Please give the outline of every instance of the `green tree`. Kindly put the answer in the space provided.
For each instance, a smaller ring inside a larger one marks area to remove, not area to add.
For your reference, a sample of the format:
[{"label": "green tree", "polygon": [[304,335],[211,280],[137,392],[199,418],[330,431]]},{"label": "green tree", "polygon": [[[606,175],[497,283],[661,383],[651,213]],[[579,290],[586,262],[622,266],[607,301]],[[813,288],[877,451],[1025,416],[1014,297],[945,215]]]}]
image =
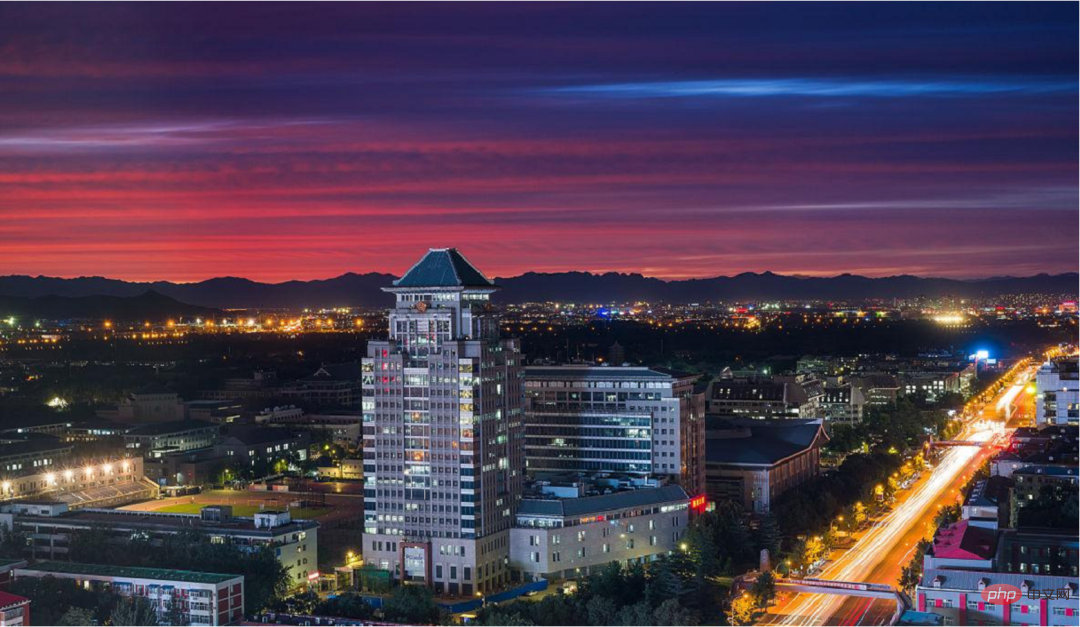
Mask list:
[{"label": "green tree", "polygon": [[614,599],[602,596],[596,596],[589,600],[586,606],[588,613],[589,625],[612,625],[618,611],[618,607]]},{"label": "green tree", "polygon": [[[94,613],[87,609],[78,607],[69,607],[59,618],[54,624],[64,626],[86,626],[94,624]],[[37,608],[34,608],[33,617],[38,621]]]},{"label": "green tree", "polygon": [[531,620],[515,612],[504,612],[496,609],[486,613],[482,619],[478,619],[476,625],[483,625],[513,627],[527,627],[535,625]]},{"label": "green tree", "polygon": [[659,605],[654,612],[653,616],[655,625],[664,626],[690,626],[699,625],[698,618],[691,610],[686,608],[676,599],[668,599]]},{"label": "green tree", "polygon": [[159,626],[157,612],[148,599],[144,597],[133,597],[120,600],[112,610],[109,621],[111,625],[122,626]]},{"label": "green tree", "polygon": [[429,624],[438,622],[441,614],[430,590],[424,586],[408,585],[402,585],[397,587],[383,605],[383,612],[387,621],[416,624]]},{"label": "green tree", "polygon": [[653,610],[645,600],[629,605],[625,605],[619,609],[612,623],[614,625],[630,627],[633,626],[646,626],[654,624]]},{"label": "green tree", "polygon": [[769,607],[772,603],[775,597],[776,591],[776,583],[774,575],[770,572],[763,572],[757,579],[751,589],[751,594],[755,599],[759,608],[764,609]]}]

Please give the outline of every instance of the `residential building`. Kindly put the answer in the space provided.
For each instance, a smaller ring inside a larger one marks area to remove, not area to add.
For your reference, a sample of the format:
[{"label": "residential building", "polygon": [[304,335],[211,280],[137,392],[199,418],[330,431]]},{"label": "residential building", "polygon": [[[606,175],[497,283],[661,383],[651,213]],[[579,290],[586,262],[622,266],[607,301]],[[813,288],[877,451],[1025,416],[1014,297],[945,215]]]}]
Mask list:
[{"label": "residential building", "polygon": [[660,487],[647,487],[593,496],[570,498],[539,497],[523,499],[518,509],[515,526],[510,532],[510,565],[526,581],[575,578],[594,574],[613,561],[625,564],[650,561],[679,549],[679,543],[687,528],[690,511],[690,498],[682,487],[674,484]]},{"label": "residential building", "polygon": [[287,429],[268,429],[256,426],[234,425],[222,433],[214,447],[215,454],[232,462],[256,466],[259,462],[271,463],[282,459],[300,461],[307,460],[307,449],[310,439],[306,432]]},{"label": "residential building", "polygon": [[1037,425],[1080,425],[1080,377],[1078,377],[1078,358],[1074,357],[1060,358],[1049,361],[1040,367],[1036,374],[1036,412],[1035,419]]},{"label": "residential building", "polygon": [[284,387],[281,395],[290,399],[297,399],[319,408],[338,408],[358,405],[361,397],[361,369],[359,363],[347,363],[343,364],[324,364],[311,376]]},{"label": "residential building", "polygon": [[216,442],[219,432],[219,426],[213,423],[199,420],[184,420],[178,421],[149,424],[136,427],[123,435],[125,447],[133,454],[153,458],[160,457],[166,454],[181,452],[209,447]]},{"label": "residential building", "polygon": [[[1075,625],[1080,614],[1077,596],[1077,542],[1075,533],[1018,532],[1011,530],[994,530],[963,520],[940,528],[924,557],[922,580],[916,588],[915,598],[917,611],[940,615],[944,625]],[[981,592],[996,583],[1018,587],[1022,596],[1010,604],[1000,605],[985,602]]]},{"label": "residential building", "polygon": [[852,384],[861,390],[866,400],[866,404],[872,406],[889,405],[895,403],[901,392],[902,386],[896,376],[888,374],[865,374],[851,379]]},{"label": "residential building", "polygon": [[156,422],[170,422],[183,420],[185,416],[185,405],[175,392],[158,383],[153,383],[142,389],[131,393],[115,409],[107,410],[98,410],[99,417],[127,424],[142,424]]},{"label": "residential building", "polygon": [[243,403],[237,400],[222,400],[197,400],[185,402],[186,415],[188,419],[205,421],[220,424],[232,423],[240,419],[243,413]]},{"label": "residential building", "polygon": [[244,618],[244,577],[239,575],[208,573],[152,568],[126,567],[51,561],[46,561],[15,570],[16,579],[27,577],[50,577],[73,580],[83,587],[106,590],[122,596],[147,598],[156,610],[160,619],[165,621],[175,603],[179,603],[188,625],[209,626],[239,624]]},{"label": "residential building", "polygon": [[802,374],[787,376],[771,376],[755,374],[737,374],[725,368],[719,376],[710,383],[706,391],[706,410],[709,414],[734,418],[769,419],[806,417],[811,418],[819,417],[825,393],[824,382],[812,374]]},{"label": "residential building", "polygon": [[368,342],[368,357],[363,360],[363,420],[365,495],[364,563],[391,572],[396,579],[427,584],[439,595],[469,596],[488,593],[510,582],[509,539],[524,476],[521,354],[518,340],[499,338],[499,318],[488,302],[497,287],[454,249],[432,249],[387,290],[395,296],[396,304],[389,314],[389,339]]},{"label": "residential building", "polygon": [[30,618],[30,599],[0,590],[0,627],[18,627],[31,625]]},{"label": "residential building", "polygon": [[13,571],[17,568],[23,567],[27,564],[26,560],[5,558],[0,557],[0,590],[7,590],[13,577]]},{"label": "residential building", "polygon": [[299,408],[289,407],[277,407],[265,410],[255,417],[256,423],[272,427],[280,427],[306,431],[327,435],[335,442],[351,448],[358,446],[361,441],[361,412],[357,410],[343,410],[306,414]]},{"label": "residential building", "polygon": [[43,436],[30,439],[11,439],[5,438],[0,441],[0,477],[16,476],[28,472],[44,471],[56,467],[63,462],[69,459],[74,449],[73,445],[49,436]]},{"label": "residential building", "polygon": [[785,492],[818,476],[820,469],[820,448],[828,439],[821,420],[765,420],[743,419],[734,420],[708,416],[706,440],[706,492],[710,502],[731,500],[740,504],[746,512],[761,515],[769,513],[772,501]]},{"label": "residential building", "polygon": [[867,401],[862,389],[850,383],[841,383],[834,385],[825,385],[819,405],[820,409],[820,416],[824,419],[824,423],[827,428],[838,424],[853,425],[861,422]]},{"label": "residential building", "polygon": [[205,506],[200,514],[186,514],[104,509],[83,509],[71,512],[67,507],[24,509],[0,514],[0,526],[23,532],[29,540],[33,559],[66,560],[72,536],[80,531],[97,530],[104,532],[120,548],[136,534],[158,543],[166,536],[195,531],[205,534],[213,542],[236,544],[245,547],[270,546],[285,568],[294,587],[306,584],[310,575],[317,571],[319,523],[313,521],[292,519],[288,512],[260,511],[252,517],[233,517],[231,505]]},{"label": "residential building", "polygon": [[666,476],[681,484],[688,493],[696,495],[704,492],[704,397],[694,392],[695,375],[657,368],[637,367],[541,366],[525,368],[525,455],[529,474],[577,472],[589,474],[600,472]]}]

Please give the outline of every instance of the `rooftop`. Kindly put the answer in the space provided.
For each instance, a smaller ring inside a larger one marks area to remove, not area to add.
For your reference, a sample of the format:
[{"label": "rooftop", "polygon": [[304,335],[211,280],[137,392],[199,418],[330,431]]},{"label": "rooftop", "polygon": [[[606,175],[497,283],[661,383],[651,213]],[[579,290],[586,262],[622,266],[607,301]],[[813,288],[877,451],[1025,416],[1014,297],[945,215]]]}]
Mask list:
[{"label": "rooftop", "polygon": [[538,377],[558,379],[579,379],[600,380],[623,379],[666,379],[689,377],[695,375],[669,370],[639,366],[606,366],[567,365],[563,366],[530,366],[525,368],[526,377]]},{"label": "rooftop", "polygon": [[26,604],[30,604],[30,599],[9,593],[0,589],[0,610],[4,610]]},{"label": "rooftop", "polygon": [[417,287],[476,287],[495,288],[495,284],[487,278],[478,270],[459,252],[452,247],[442,249],[431,249],[399,279],[394,282],[394,287],[402,288]]},{"label": "rooftop", "polygon": [[826,438],[820,420],[759,420],[739,419],[723,420],[706,416],[706,461],[710,463],[760,465],[770,465],[809,449],[821,438]]},{"label": "rooftop", "polygon": [[182,420],[155,424],[148,424],[137,427],[128,432],[128,435],[139,436],[152,436],[183,432],[199,429],[212,428],[217,428],[215,424],[199,420]]},{"label": "rooftop", "polygon": [[25,571],[61,574],[99,576],[122,578],[135,578],[166,581],[179,581],[191,583],[223,583],[242,576],[241,575],[210,573],[167,569],[118,566],[51,561],[45,561],[18,570]]},{"label": "rooftop", "polygon": [[945,525],[939,528],[933,540],[932,555],[938,558],[968,560],[988,560],[993,558],[996,549],[997,537],[996,531],[972,525],[966,519],[950,525]]},{"label": "rooftop", "polygon": [[978,591],[980,580],[985,580],[985,585],[1002,584],[1008,584],[1021,588],[1026,583],[1029,590],[1033,588],[1042,590],[1049,589],[1055,590],[1065,588],[1070,589],[1070,596],[1074,597],[1077,592],[1077,582],[1076,578],[1057,576],[1036,575],[1028,573],[1005,573],[986,571],[953,569],[949,568],[931,568],[924,571],[921,586],[930,588],[936,578],[940,582],[939,587],[947,589]]},{"label": "rooftop", "polygon": [[0,449],[0,458],[13,458],[18,456],[35,454],[55,451],[70,450],[73,444],[61,442],[57,439],[49,437],[43,437],[29,440],[4,443]]},{"label": "rooftop", "polygon": [[656,488],[645,488],[615,492],[610,494],[587,497],[563,499],[522,499],[518,509],[518,515],[535,516],[573,517],[639,507],[684,501],[690,499],[683,488],[677,485],[669,485]]},{"label": "rooftop", "polygon": [[167,531],[181,529],[194,529],[224,533],[233,532],[243,532],[247,535],[278,535],[287,531],[313,528],[318,526],[318,522],[295,519],[290,523],[269,529],[255,528],[254,517],[234,517],[225,522],[208,520],[203,520],[200,514],[190,514],[128,510],[85,508],[50,517],[20,515],[19,520],[43,520],[47,518],[50,523],[125,528],[157,529]]}]

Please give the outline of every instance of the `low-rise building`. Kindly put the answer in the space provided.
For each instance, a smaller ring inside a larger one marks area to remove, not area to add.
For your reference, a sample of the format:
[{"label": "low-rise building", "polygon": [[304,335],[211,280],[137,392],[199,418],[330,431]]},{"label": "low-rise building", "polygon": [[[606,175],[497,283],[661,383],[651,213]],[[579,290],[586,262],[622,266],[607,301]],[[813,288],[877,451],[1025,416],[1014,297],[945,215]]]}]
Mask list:
[{"label": "low-rise building", "polygon": [[687,529],[691,497],[679,485],[668,485],[573,498],[525,498],[520,502],[515,524],[510,533],[510,563],[515,572],[524,580],[577,578],[597,572],[611,562],[647,562],[679,549],[679,542]]},{"label": "low-rise building", "polygon": [[217,400],[197,400],[185,402],[186,414],[189,420],[198,420],[220,424],[227,424],[239,420],[243,413],[243,403],[237,400],[227,399]]},{"label": "low-rise building", "polygon": [[1036,374],[1036,425],[1080,425],[1080,371],[1078,371],[1078,358],[1074,356],[1052,360],[1040,367]]},{"label": "low-rise building", "polygon": [[37,468],[5,473],[0,480],[0,503],[29,500],[44,500],[65,503],[71,508],[116,506],[156,497],[158,493],[156,485],[145,479],[143,472],[144,465],[142,457],[117,457],[101,459],[67,459],[64,463],[43,465]]},{"label": "low-rise building", "polygon": [[30,599],[0,590],[0,627],[18,627],[30,625]]},{"label": "low-rise building", "polygon": [[171,422],[148,424],[134,428],[123,436],[125,447],[133,454],[153,458],[168,454],[210,447],[216,442],[219,432],[218,424],[199,420],[184,420]]},{"label": "low-rise building", "polygon": [[15,570],[15,579],[51,577],[76,581],[79,585],[94,589],[106,589],[115,594],[128,597],[142,597],[148,599],[163,621],[177,604],[189,625],[210,626],[238,624],[244,619],[244,577],[240,575],[208,573],[152,568],[126,567],[51,561],[46,561]]},{"label": "low-rise building", "polygon": [[818,476],[820,467],[820,448],[827,440],[821,420],[732,420],[710,416],[707,420],[706,464],[706,492],[710,501],[732,500],[740,504],[746,512],[760,515],[769,513],[772,501],[788,490]]},{"label": "low-rise building", "polygon": [[143,424],[155,422],[171,422],[185,419],[185,408],[184,404],[177,394],[163,385],[157,383],[153,383],[137,391],[131,393],[114,409],[97,410],[99,417],[127,424]]},{"label": "low-rise building", "polygon": [[306,585],[309,575],[317,571],[319,523],[307,520],[293,520],[288,512],[258,512],[252,517],[234,517],[230,505],[206,506],[200,514],[182,514],[126,510],[86,509],[71,511],[64,507],[47,510],[37,509],[0,513],[0,527],[17,530],[28,537],[33,559],[68,560],[68,549],[73,534],[93,529],[105,532],[121,548],[135,533],[158,542],[166,536],[193,531],[203,533],[213,541],[255,547],[270,546],[288,573],[293,586]]}]

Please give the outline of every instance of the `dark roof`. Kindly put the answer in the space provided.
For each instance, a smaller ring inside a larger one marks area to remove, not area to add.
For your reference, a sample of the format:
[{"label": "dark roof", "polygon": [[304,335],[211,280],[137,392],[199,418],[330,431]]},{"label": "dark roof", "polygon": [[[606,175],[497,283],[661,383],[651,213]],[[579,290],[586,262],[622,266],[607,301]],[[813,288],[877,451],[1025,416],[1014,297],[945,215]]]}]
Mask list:
[{"label": "dark roof", "polygon": [[361,365],[357,362],[346,362],[348,363],[328,364],[323,364],[313,377],[327,378],[335,380],[359,381],[362,377]]},{"label": "dark roof", "polygon": [[495,287],[494,283],[488,279],[479,271],[456,249],[449,248],[445,249],[430,249],[426,255],[406,272],[402,277],[394,282],[394,287]]},{"label": "dark roof", "polygon": [[683,488],[677,485],[669,485],[656,488],[645,488],[615,492],[610,494],[588,497],[561,499],[536,499],[524,498],[518,506],[518,515],[535,515],[569,517],[580,516],[636,507],[648,506],[689,500],[689,498]]},{"label": "dark roof", "polygon": [[712,463],[761,465],[771,465],[791,456],[811,448],[819,437],[824,437],[821,420],[718,420],[707,417],[706,461]]},{"label": "dark roof", "polygon": [[713,380],[710,399],[721,400],[752,401],[761,400],[784,401],[786,383],[768,380],[722,379]]},{"label": "dark roof", "polygon": [[61,574],[92,575],[126,578],[135,578],[180,581],[195,583],[223,583],[243,575],[210,573],[156,568],[129,567],[50,561],[46,561],[19,570]]},{"label": "dark roof", "polygon": [[149,395],[172,394],[175,392],[159,382],[153,382],[134,392],[135,395]]},{"label": "dark roof", "polygon": [[246,446],[250,446],[268,443],[290,441],[296,440],[297,436],[291,431],[280,428],[245,425],[241,426],[229,426],[227,433],[223,434],[226,439],[232,438]]},{"label": "dark roof", "polygon": [[137,427],[129,431],[127,435],[140,436],[152,436],[183,432],[211,427],[218,427],[214,424],[209,422],[198,420],[180,420],[154,424],[148,424]]},{"label": "dark roof", "polygon": [[47,437],[38,438],[16,442],[9,441],[0,446],[0,458],[8,458],[25,455],[72,449],[73,445],[69,443],[65,443],[55,438]]},{"label": "dark roof", "polygon": [[639,366],[626,367],[622,366],[603,366],[573,365],[571,366],[530,366],[525,368],[525,374],[526,378],[539,377],[561,379],[578,379],[605,380],[625,378],[671,379],[674,375],[670,372],[662,369]]}]

